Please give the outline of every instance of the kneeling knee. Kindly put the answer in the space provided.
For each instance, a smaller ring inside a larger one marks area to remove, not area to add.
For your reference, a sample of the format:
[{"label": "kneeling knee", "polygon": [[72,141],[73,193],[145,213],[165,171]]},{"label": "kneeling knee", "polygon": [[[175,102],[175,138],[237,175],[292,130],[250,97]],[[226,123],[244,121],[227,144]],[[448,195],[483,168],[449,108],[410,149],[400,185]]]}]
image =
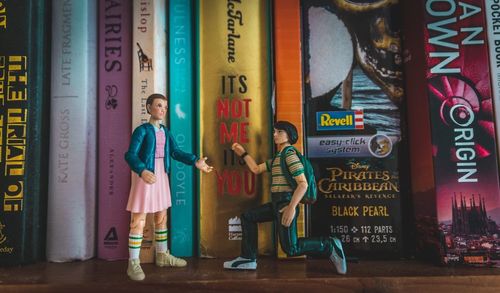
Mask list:
[{"label": "kneeling knee", "polygon": [[298,248],[295,246],[284,246],[282,244],[282,246],[283,251],[288,255],[286,256],[291,257],[298,256],[299,254]]},{"label": "kneeling knee", "polygon": [[248,212],[244,212],[240,215],[241,221],[251,221],[251,217],[252,218],[250,213]]}]

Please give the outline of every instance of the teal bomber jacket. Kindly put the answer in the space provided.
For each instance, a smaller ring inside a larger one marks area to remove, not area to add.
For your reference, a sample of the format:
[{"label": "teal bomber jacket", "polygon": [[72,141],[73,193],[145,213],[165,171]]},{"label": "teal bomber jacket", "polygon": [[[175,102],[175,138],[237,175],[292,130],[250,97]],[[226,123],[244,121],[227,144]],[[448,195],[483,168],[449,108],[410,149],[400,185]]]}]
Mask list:
[{"label": "teal bomber jacket", "polygon": [[[154,173],[155,154],[156,142],[155,130],[153,125],[149,123],[144,123],[135,129],[132,135],[129,148],[125,155],[125,159],[132,170],[140,176],[143,170],[146,169]],[[196,155],[185,152],[179,149],[169,130],[165,126],[161,125],[165,132],[166,137],[164,162],[165,170],[168,174],[170,165],[170,157],[176,160],[184,163],[188,165],[194,165],[198,158]]]}]

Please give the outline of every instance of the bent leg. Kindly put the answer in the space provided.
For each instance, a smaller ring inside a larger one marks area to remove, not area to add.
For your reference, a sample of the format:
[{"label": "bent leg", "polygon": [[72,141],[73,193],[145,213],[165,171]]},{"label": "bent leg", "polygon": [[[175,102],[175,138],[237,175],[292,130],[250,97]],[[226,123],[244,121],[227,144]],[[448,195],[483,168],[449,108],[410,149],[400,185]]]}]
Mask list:
[{"label": "bent leg", "polygon": [[272,221],[274,217],[273,214],[273,208],[271,202],[257,207],[250,209],[246,211],[241,215],[242,235],[241,253],[241,257],[249,259],[256,259],[257,255],[258,241],[258,223]]},{"label": "bent leg", "polygon": [[276,227],[282,249],[288,256],[311,255],[326,257],[330,256],[332,247],[330,239],[327,237],[311,237],[305,238],[306,237],[297,238],[297,219],[298,218],[300,209],[297,206],[295,216],[290,226],[286,227],[281,224],[282,213],[278,211],[290,202],[281,202],[276,205]]}]

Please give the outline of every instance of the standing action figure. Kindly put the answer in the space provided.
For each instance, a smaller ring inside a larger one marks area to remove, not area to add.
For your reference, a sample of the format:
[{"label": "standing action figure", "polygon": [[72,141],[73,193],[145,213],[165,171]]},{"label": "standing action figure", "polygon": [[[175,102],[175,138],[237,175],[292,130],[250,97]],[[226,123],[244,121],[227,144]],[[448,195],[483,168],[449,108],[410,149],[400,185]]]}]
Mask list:
[{"label": "standing action figure", "polygon": [[160,267],[166,266],[181,267],[186,266],[186,261],[171,255],[168,251],[167,242],[166,209],[171,206],[171,198],[168,174],[170,163],[170,157],[188,165],[194,165],[199,169],[208,173],[214,168],[206,164],[206,157],[198,159],[196,155],[184,152],[179,149],[170,132],[161,122],[165,117],[168,105],[166,97],[160,94],[152,94],[147,98],[146,108],[150,118],[149,123],[145,123],[137,127],[133,132],[129,148],[124,158],[134,172],[127,206],[127,210],[131,212],[131,218],[129,240],[129,260],[127,273],[130,278],[137,281],[145,279],[145,275],[140,265],[139,257],[142,238],[147,213],[154,213],[156,250],[156,265]]},{"label": "standing action figure", "polygon": [[[242,237],[241,256],[231,261],[224,262],[224,268],[229,269],[256,270],[257,264],[256,260],[257,252],[257,223],[274,221],[277,229],[281,246],[288,256],[311,255],[329,257],[339,274],[345,274],[347,270],[345,258],[340,240],[332,237],[320,237],[298,238],[296,221],[299,211],[298,205],[307,190],[308,185],[304,172],[304,167],[295,151],[292,147],[284,154],[280,153],[284,148],[296,142],[298,138],[297,130],[294,125],[286,121],[278,121],[274,127],[273,138],[277,148],[278,152],[274,158],[258,165],[239,143],[232,144],[232,150],[244,160],[251,172],[259,174],[265,171],[271,172],[272,178],[271,188],[272,202],[248,210],[241,215]],[[285,162],[287,167],[297,184],[295,190],[291,187],[282,171],[281,164],[282,158]]]}]

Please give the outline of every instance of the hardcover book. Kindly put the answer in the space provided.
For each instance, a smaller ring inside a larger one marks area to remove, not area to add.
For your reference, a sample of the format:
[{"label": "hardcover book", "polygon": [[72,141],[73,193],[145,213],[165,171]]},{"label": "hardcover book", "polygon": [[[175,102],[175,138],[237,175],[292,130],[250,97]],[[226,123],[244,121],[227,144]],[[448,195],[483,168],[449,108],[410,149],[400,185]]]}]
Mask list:
[{"label": "hardcover book", "polygon": [[[495,117],[499,117],[500,113],[500,31],[499,33],[500,27],[496,23],[500,14],[500,6],[498,1],[494,0],[485,0],[487,37],[487,41],[489,49],[489,54],[490,74],[492,81],[492,100],[494,108]],[[497,154],[499,153],[500,147],[499,137],[500,137],[500,127],[495,127],[496,131],[495,135],[496,135]],[[500,160],[500,156],[496,157]],[[498,118],[496,118],[497,122]]]},{"label": "hardcover book", "polygon": [[420,1],[405,3],[404,15],[411,15],[421,20],[413,24],[406,22],[406,33],[414,36],[405,43],[410,56],[406,63],[409,111],[410,152],[412,165],[412,188],[418,240],[417,247],[419,254],[446,264],[459,263],[488,266],[498,264],[498,253],[494,246],[499,231],[500,213],[499,181],[496,138],[493,114],[491,81],[488,54],[485,5],[483,1],[466,2]]},{"label": "hardcover book", "polygon": [[131,38],[132,32],[132,0],[126,0],[112,1],[108,0],[99,0],[99,56],[98,123],[98,215],[97,236],[98,246],[97,254],[99,258],[109,260],[128,259],[128,242],[130,215],[126,210],[126,206],[129,193],[130,179],[129,167],[123,157],[128,148],[131,125],[132,79],[132,56],[131,52],[132,44]]},{"label": "hardcover book", "polygon": [[[170,129],[180,149],[189,153],[195,153],[195,143],[196,123],[197,119],[195,109],[195,82],[194,68],[195,64],[194,53],[194,4],[192,0],[170,0],[169,5],[169,79]],[[170,236],[172,253],[177,256],[190,257],[197,254],[197,227],[196,222],[198,217],[196,195],[196,185],[193,167],[184,164],[173,160],[171,167],[170,179],[172,202],[172,206],[170,210]]]},{"label": "hardcover book", "polygon": [[[299,137],[297,141],[294,145],[300,152],[304,154],[303,141],[303,101],[302,97],[303,93],[302,72],[301,29],[300,25],[301,21],[301,9],[299,0],[274,0],[274,61],[276,104],[276,112],[275,116],[277,121],[285,120],[290,122],[296,126],[298,131]],[[297,237],[305,237],[305,212],[306,206],[301,204],[298,218],[297,219]],[[278,258],[286,258],[286,255],[278,244],[277,250]]]},{"label": "hardcover book", "polygon": [[46,225],[48,131],[49,79],[50,71],[49,32],[50,9],[47,1],[22,0],[13,2],[4,0],[0,4],[0,74],[0,234],[0,265],[16,265],[32,263],[43,259],[45,254],[45,233]]},{"label": "hardcover book", "polygon": [[57,0],[52,2],[52,39],[51,104],[49,182],[47,229],[47,260],[54,262],[60,262],[89,259],[95,256],[96,214],[96,130],[97,72],[97,10],[96,1],[65,1]]},{"label": "hardcover book", "polygon": [[[269,2],[264,0],[252,1],[240,1],[198,0],[197,9],[198,66],[197,70],[199,109],[199,153],[209,158],[217,174],[200,174],[200,257],[228,257],[239,255],[241,240],[241,223],[240,216],[243,211],[269,201],[270,193],[269,176],[255,176],[232,151],[230,146],[235,142],[242,144],[251,155],[260,163],[272,157],[272,143],[271,134],[272,120],[270,87]],[[274,252],[270,222],[260,226],[259,248],[260,254],[270,254]]]}]

